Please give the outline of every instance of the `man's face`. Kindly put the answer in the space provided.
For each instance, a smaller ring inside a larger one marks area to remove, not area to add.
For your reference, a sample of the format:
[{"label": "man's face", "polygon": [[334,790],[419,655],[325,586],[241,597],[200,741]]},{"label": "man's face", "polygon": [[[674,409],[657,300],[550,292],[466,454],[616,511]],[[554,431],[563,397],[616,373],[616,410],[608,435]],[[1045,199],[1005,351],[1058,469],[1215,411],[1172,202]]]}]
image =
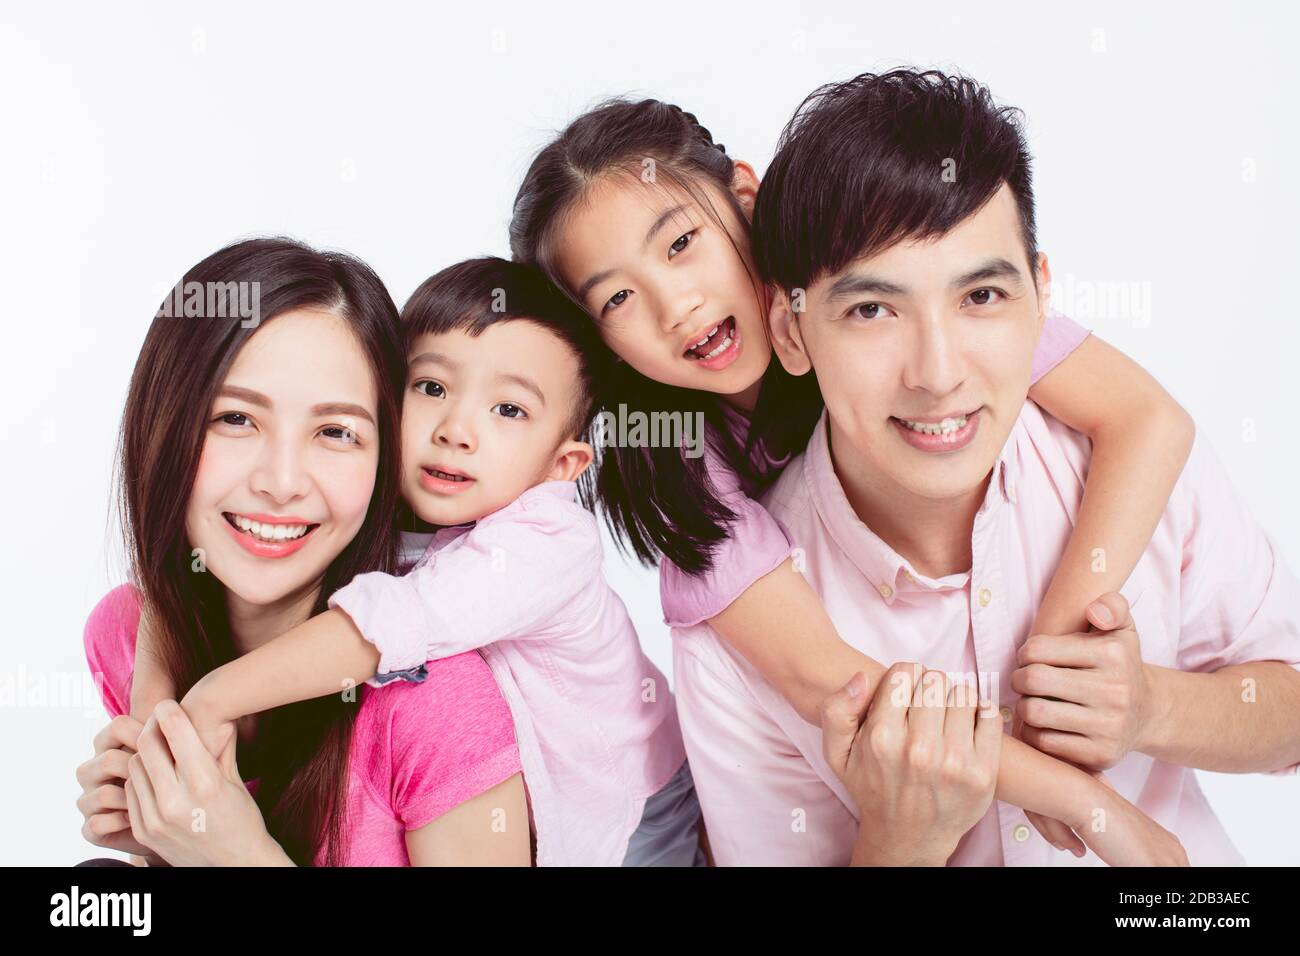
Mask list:
[{"label": "man's face", "polygon": [[1023,243],[1015,200],[1005,184],[982,209],[936,240],[902,242],[817,280],[806,293],[803,311],[785,323],[788,333],[782,342],[781,301],[773,305],[773,329],[782,362],[798,375],[812,362],[833,423],[835,440],[852,446],[835,448],[838,465],[850,460],[869,482],[931,499],[953,498],[975,491],[989,474],[1027,397],[1033,355],[1047,305],[1048,272],[1045,256],[1038,256],[1036,288]]}]

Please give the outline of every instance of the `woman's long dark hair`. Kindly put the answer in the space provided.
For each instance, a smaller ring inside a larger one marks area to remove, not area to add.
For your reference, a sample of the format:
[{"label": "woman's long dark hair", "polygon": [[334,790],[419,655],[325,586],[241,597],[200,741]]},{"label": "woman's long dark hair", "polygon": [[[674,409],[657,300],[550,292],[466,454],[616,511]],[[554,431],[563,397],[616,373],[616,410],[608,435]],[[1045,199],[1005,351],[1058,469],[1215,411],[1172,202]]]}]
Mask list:
[{"label": "woman's long dark hair", "polygon": [[[597,179],[610,173],[640,179],[646,159],[654,160],[655,176],[689,194],[720,225],[724,225],[705,187],[711,185],[726,198],[742,225],[748,220],[731,190],[735,163],[694,116],[677,106],[652,99],[635,102],[619,98],[606,101],[576,119],[535,157],[518,191],[509,227],[513,258],[536,265],[571,297],[555,267],[556,241],[567,216]],[[725,525],[736,517],[710,485],[703,457],[690,458],[678,447],[615,447],[599,449],[597,493],[616,541],[645,564],[655,564],[662,555],[687,572],[696,573],[710,569],[715,546],[729,534]],[[603,407],[615,413],[622,404],[630,412],[704,414],[710,445],[750,486],[758,486],[765,476],[755,467],[748,443],[738,442],[727,422],[719,395],[663,384],[641,374],[623,361],[611,367],[601,399]]]},{"label": "woman's long dark hair", "polygon": [[[399,399],[404,367],[396,309],[378,276],[365,264],[347,254],[319,251],[287,238],[261,238],[235,243],[205,258],[185,273],[183,289],[216,290],[216,315],[173,317],[161,309],[152,322],[131,379],[119,441],[119,496],[131,575],[143,596],[143,611],[150,617],[162,662],[180,698],[203,675],[235,657],[222,585],[209,573],[196,572],[185,530],[187,509],[203,449],[210,407],[236,356],[260,326],[241,319],[231,283],[257,283],[261,325],[292,309],[326,309],[347,321],[368,360],[378,396],[379,463],[374,490],[363,527],[326,570],[313,614],[325,611],[328,596],[359,573],[394,569],[396,544],[393,518],[399,495]],[[271,834],[296,863],[309,866],[323,844],[329,866],[342,862],[345,844],[346,772],[356,704],[333,695],[280,707],[262,716],[257,741],[259,780],[256,797]]]}]

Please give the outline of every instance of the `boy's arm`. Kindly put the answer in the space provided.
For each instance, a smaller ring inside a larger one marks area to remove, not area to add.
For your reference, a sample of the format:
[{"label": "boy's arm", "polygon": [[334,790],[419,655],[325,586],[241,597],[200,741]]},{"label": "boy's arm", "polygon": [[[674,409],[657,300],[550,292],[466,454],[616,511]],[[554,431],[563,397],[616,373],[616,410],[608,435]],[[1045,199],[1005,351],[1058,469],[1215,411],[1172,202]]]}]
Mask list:
[{"label": "boy's arm", "polygon": [[1065,359],[1030,388],[1028,396],[1061,422],[1089,436],[1094,446],[1077,522],[1029,634],[1064,634],[1087,631],[1086,608],[1103,593],[1120,590],[1149,543],[1190,452],[1195,433],[1194,421],[1151,375],[1118,350],[1091,334]]}]

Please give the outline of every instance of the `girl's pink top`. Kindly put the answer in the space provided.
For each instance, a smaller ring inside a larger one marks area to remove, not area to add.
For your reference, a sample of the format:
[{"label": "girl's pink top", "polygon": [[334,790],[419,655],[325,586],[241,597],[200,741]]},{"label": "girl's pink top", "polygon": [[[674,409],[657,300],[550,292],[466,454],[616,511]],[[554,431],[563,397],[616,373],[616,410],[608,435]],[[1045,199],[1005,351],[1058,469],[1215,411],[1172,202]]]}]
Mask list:
[{"label": "girl's pink top", "polygon": [[[345,866],[410,866],[404,835],[522,771],[510,712],[484,660],[472,651],[430,664],[426,681],[382,690],[362,686],[349,750]],[[128,712],[140,609],[136,589],[127,583],[109,592],[92,611],[83,633],[87,660],[111,717]],[[314,864],[324,865],[326,847],[322,846]]]},{"label": "girl's pink top", "polygon": [[403,576],[364,573],[330,597],[330,606],[342,608],[380,653],[378,675],[417,671],[420,664],[479,648],[512,710],[537,841],[537,865],[621,866],[632,834],[640,823],[646,798],[663,787],[686,759],[669,683],[643,652],[624,604],[603,577],[603,548],[595,517],[577,502],[574,481],[548,481],[529,489],[509,505],[471,524],[438,529],[416,567]]},{"label": "girl's pink top", "polygon": [[[729,536],[715,547],[711,571],[696,575],[689,574],[665,558],[660,564],[660,589],[664,623],[671,627],[690,627],[717,615],[759,579],[781,565],[796,548],[786,528],[752,497],[736,473],[706,442],[705,457],[708,474],[718,498],[736,514],[736,519],[728,525]],[[1048,310],[1032,361],[1031,382],[1037,382],[1081,344],[1090,332],[1060,312]],[[725,405],[740,441],[744,440],[749,420]],[[784,462],[766,461],[762,466],[776,471]]]}]

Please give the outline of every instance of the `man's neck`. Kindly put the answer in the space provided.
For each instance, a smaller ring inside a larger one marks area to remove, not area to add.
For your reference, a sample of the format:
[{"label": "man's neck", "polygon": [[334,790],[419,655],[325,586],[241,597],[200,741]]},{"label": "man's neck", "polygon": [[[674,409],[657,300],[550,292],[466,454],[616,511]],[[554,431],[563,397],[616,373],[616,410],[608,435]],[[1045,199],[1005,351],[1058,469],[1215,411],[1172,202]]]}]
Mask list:
[{"label": "man's neck", "polygon": [[867,527],[925,577],[937,578],[969,571],[972,565],[971,539],[975,516],[984,500],[991,474],[975,488],[959,497],[939,499],[918,496],[869,468],[860,461],[850,442],[835,427],[833,419],[829,419],[827,435],[832,465],[851,507]]}]

